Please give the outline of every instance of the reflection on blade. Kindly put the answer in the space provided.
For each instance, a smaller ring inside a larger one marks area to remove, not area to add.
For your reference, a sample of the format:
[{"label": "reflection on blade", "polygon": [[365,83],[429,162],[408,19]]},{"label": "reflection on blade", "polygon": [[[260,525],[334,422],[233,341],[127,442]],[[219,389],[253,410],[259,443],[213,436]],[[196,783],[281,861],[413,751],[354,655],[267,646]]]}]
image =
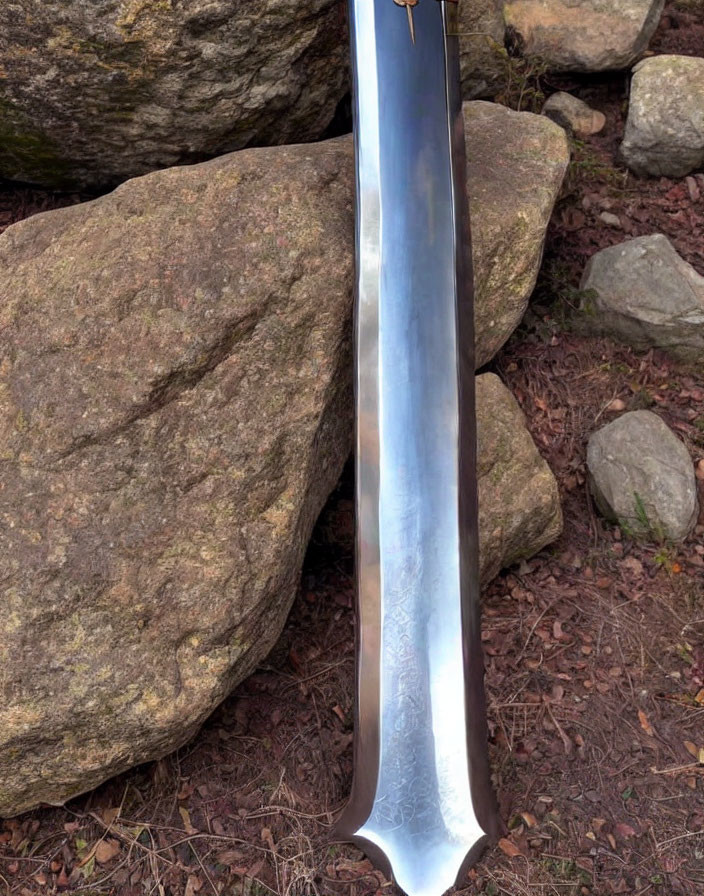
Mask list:
[{"label": "reflection on blade", "polygon": [[415,46],[392,0],[350,0],[356,99],[358,304],[357,309],[357,476],[359,624],[358,697],[353,795],[341,825],[411,896],[438,896],[451,886],[496,828],[489,778],[478,609],[477,536],[471,276],[457,51],[449,32],[456,32],[455,5],[426,1],[415,8]]}]

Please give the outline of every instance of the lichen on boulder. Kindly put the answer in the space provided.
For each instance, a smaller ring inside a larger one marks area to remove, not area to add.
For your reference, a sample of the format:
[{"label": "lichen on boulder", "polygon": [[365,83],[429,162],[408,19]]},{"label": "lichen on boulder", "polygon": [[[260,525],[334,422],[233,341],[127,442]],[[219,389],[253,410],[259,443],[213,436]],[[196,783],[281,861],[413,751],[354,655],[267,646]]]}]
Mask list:
[{"label": "lichen on boulder", "polygon": [[343,0],[306,0],[305,4],[276,0],[242,3],[235,0],[192,0],[188,2],[129,0],[108,3],[89,0],[26,0],[22,4],[0,3],[0,176],[50,186],[106,187],[146,172],[184,162],[196,161],[248,146],[319,139],[349,87],[347,35]]}]

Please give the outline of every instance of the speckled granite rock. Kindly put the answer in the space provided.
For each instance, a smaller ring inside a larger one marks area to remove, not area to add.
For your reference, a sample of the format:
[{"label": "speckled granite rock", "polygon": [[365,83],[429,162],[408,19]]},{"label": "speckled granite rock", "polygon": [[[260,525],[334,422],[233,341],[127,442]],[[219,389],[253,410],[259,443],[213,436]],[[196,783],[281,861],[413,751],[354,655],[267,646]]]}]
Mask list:
[{"label": "speckled granite rock", "polygon": [[505,0],[505,21],[512,41],[524,55],[542,58],[552,69],[588,72],[625,68],[634,62],[647,46],[657,27],[664,5],[664,0]]},{"label": "speckled granite rock", "polygon": [[503,58],[504,35],[503,0],[461,0],[459,7],[460,37],[459,44],[463,95],[465,99],[471,99],[496,95],[506,77],[507,62]]},{"label": "speckled granite rock", "polygon": [[[4,613],[0,615],[0,815],[15,814],[43,802],[61,802],[134,764],[163,755],[187,740],[217,703],[265,656],[284,625],[312,525],[351,448],[351,357],[353,265],[353,147],[350,139],[312,145],[248,150],[196,166],[171,169],[128,182],[97,201],[32,217],[0,235],[0,318],[5,352],[0,369],[0,567]],[[468,147],[481,161],[470,168],[480,300],[479,321],[498,316],[503,299],[512,299],[509,317],[516,324],[521,310],[513,295],[527,293],[537,270],[548,203],[563,165],[564,133],[542,117],[468,107]],[[479,377],[482,568],[485,577],[548,542],[560,528],[555,482],[534,448],[514,400],[495,377]],[[488,357],[502,342],[488,326],[480,336],[480,357]]]},{"label": "speckled granite rock", "polygon": [[195,161],[247,146],[317,139],[333,117],[337,104],[349,88],[346,0],[259,0],[255,3],[236,0],[158,0],[2,0],[0,11],[0,176],[47,185],[112,186],[130,177],[185,161]]},{"label": "speckled granite rock", "polygon": [[696,524],[698,513],[697,489],[693,464],[686,448],[660,417],[649,411],[641,410],[627,413],[593,433],[588,443],[587,460],[591,489],[599,510],[608,518],[619,522],[636,536],[647,539],[680,541],[688,536]]},{"label": "speckled granite rock", "polygon": [[508,389],[495,374],[483,374],[476,379],[477,403],[480,550],[480,566],[482,581],[487,583],[505,566],[531,556],[559,536],[562,529],[562,516],[557,483],[546,462],[541,458],[527,429],[522,411]]},{"label": "speckled granite rock", "polygon": [[704,164],[704,58],[670,55],[662,55],[645,59],[634,68],[630,94],[629,108],[621,154],[626,163],[635,173],[643,175],[681,177]]},{"label": "speckled granite rock", "polygon": [[543,116],[512,111],[501,105],[478,101],[464,104],[476,289],[475,306],[475,323],[478,367],[488,362],[508,338],[521,320],[534,287],[541,262],[546,229],[570,159],[569,145],[564,130]]},{"label": "speckled granite rock", "polygon": [[351,325],[352,254],[338,249],[352,243],[352,146],[338,141],[317,146],[246,151],[195,167],[168,170],[137,179],[94,202],[40,215],[10,227],[0,238],[0,317],[4,349],[0,375],[0,570],[3,611],[0,617],[0,815],[15,814],[41,802],[60,802],[135,764],[164,754],[186,741],[228,691],[266,655],[281,630],[299,581],[301,564],[314,521],[339,476],[351,442]]}]

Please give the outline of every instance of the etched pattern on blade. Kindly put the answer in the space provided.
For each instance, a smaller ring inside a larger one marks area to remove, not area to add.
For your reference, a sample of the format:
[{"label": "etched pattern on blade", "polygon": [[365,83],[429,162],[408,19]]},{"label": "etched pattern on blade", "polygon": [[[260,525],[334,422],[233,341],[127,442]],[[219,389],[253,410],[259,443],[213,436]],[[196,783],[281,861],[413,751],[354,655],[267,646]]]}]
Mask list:
[{"label": "etched pattern on blade", "polygon": [[487,836],[473,808],[467,710],[466,681],[468,649],[478,648],[466,638],[477,595],[466,582],[466,521],[461,520],[461,488],[476,489],[476,482],[461,482],[460,405],[463,348],[458,344],[457,225],[453,173],[453,94],[448,90],[445,3],[423,2],[414,8],[415,43],[410,42],[405,14],[390,0],[350,0],[355,70],[358,220],[357,389],[357,471],[359,622],[358,708],[353,795],[341,827],[387,869],[409,896],[438,896],[454,884],[465,863]]}]

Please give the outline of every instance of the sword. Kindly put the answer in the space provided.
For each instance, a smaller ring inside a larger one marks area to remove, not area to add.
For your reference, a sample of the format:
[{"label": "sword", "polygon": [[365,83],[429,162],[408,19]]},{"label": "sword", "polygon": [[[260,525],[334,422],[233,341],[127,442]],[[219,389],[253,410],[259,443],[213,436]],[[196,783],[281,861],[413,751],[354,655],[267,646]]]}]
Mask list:
[{"label": "sword", "polygon": [[[351,798],[337,830],[354,841],[410,896],[438,896],[459,880],[497,830],[497,819],[489,772],[479,613],[472,281],[457,38],[457,5],[446,0],[350,0],[354,79],[357,198],[356,408],[357,602],[357,690],[354,774]],[[405,4],[411,23],[411,40],[402,8]]]}]

